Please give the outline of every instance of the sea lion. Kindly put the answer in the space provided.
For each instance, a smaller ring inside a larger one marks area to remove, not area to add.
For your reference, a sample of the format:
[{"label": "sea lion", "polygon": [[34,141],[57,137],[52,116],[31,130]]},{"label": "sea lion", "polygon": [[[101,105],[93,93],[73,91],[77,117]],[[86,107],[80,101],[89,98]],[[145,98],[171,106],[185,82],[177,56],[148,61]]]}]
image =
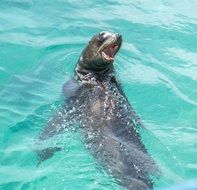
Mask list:
[{"label": "sea lion", "polygon": [[[39,137],[39,140],[44,140],[62,131],[65,126],[69,127],[70,123],[75,122],[81,126],[82,136],[86,145],[90,149],[92,154],[105,169],[109,173],[123,186],[130,190],[139,190],[152,189],[153,185],[150,175],[154,175],[158,172],[158,168],[151,156],[150,156],[141,140],[140,135],[137,130],[142,124],[129,103],[120,85],[117,81],[114,72],[114,68],[113,64],[115,56],[120,48],[122,43],[122,37],[119,33],[101,32],[93,37],[83,51],[79,59],[75,70],[76,78],[64,84],[63,89],[63,94],[67,97],[63,108],[61,114],[56,115],[50,122],[48,127],[44,129],[44,130]],[[47,149],[39,153],[41,160],[47,159],[49,157],[58,149]]]}]

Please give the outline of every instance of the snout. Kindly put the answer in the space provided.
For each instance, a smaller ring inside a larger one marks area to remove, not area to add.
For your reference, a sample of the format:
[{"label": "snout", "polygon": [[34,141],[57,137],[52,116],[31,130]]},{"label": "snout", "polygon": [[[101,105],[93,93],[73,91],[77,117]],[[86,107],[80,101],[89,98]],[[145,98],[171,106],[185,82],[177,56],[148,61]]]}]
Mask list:
[{"label": "snout", "polygon": [[122,35],[118,33],[115,34],[116,39],[116,43],[120,46],[122,42]]},{"label": "snout", "polygon": [[115,56],[119,50],[121,46],[122,42],[122,36],[118,33],[108,33],[110,32],[103,34],[106,35],[106,39],[102,45],[100,49],[101,57],[102,55],[103,60],[110,62],[113,62],[115,57]]},{"label": "snout", "polygon": [[118,39],[122,39],[122,35],[118,33],[115,33],[116,38]]},{"label": "snout", "polygon": [[122,35],[118,33],[109,33],[112,35],[108,35],[108,39],[107,37],[106,42],[108,41],[109,45],[111,42],[111,44],[115,44],[116,45],[121,46],[122,40]]}]

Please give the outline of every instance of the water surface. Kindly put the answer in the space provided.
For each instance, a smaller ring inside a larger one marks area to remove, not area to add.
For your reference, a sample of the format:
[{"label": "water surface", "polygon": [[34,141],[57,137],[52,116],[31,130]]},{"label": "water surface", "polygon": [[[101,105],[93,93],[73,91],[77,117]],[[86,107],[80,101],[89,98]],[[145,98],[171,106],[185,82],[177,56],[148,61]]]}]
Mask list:
[{"label": "water surface", "polygon": [[99,166],[84,145],[79,132],[75,131],[69,131],[59,138],[58,142],[51,141],[50,143],[59,143],[64,149],[38,167],[35,152],[35,138],[46,125],[52,114],[57,111],[62,98],[61,89],[63,84],[73,73],[73,69],[82,49],[94,34],[103,30],[118,32],[122,34],[124,42],[116,60],[115,66],[118,79],[121,83],[126,95],[146,127],[147,131],[141,131],[144,143],[153,157],[158,163],[162,171],[161,179],[155,179],[155,186],[159,188],[197,178],[197,126],[196,122],[197,108],[197,2],[193,0],[188,1],[184,0],[180,1],[164,0],[152,1],[135,0],[129,1],[123,0],[89,1],[55,0],[57,1],[37,0],[1,0],[0,5],[0,137],[0,188],[5,190],[20,189],[44,189],[42,190],[65,189],[73,190],[80,189],[121,189],[112,177],[107,175],[105,171]]}]

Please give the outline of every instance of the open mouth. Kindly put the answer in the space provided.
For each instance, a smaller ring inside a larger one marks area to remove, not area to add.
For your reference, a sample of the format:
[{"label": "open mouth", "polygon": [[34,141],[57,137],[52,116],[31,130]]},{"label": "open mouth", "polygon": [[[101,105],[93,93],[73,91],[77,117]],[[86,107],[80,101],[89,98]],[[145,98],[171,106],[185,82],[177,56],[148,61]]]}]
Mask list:
[{"label": "open mouth", "polygon": [[111,45],[110,45],[104,48],[101,53],[103,58],[108,61],[113,61],[116,54],[118,50],[118,45],[114,44],[113,44]]}]

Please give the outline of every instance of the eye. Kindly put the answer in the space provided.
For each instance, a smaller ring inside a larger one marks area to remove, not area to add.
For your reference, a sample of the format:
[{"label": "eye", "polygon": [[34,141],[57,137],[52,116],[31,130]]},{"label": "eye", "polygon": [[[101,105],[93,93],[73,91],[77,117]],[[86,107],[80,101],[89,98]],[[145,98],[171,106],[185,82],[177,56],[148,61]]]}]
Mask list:
[{"label": "eye", "polygon": [[104,39],[106,39],[111,36],[113,36],[113,34],[107,31],[103,31],[99,33],[99,37],[100,36]]},{"label": "eye", "polygon": [[100,32],[98,37],[100,41],[102,41],[106,40],[106,36],[107,32],[105,31],[101,31],[103,32]]},{"label": "eye", "polygon": [[103,36],[106,32],[107,31],[103,31],[98,34],[101,36]]}]

